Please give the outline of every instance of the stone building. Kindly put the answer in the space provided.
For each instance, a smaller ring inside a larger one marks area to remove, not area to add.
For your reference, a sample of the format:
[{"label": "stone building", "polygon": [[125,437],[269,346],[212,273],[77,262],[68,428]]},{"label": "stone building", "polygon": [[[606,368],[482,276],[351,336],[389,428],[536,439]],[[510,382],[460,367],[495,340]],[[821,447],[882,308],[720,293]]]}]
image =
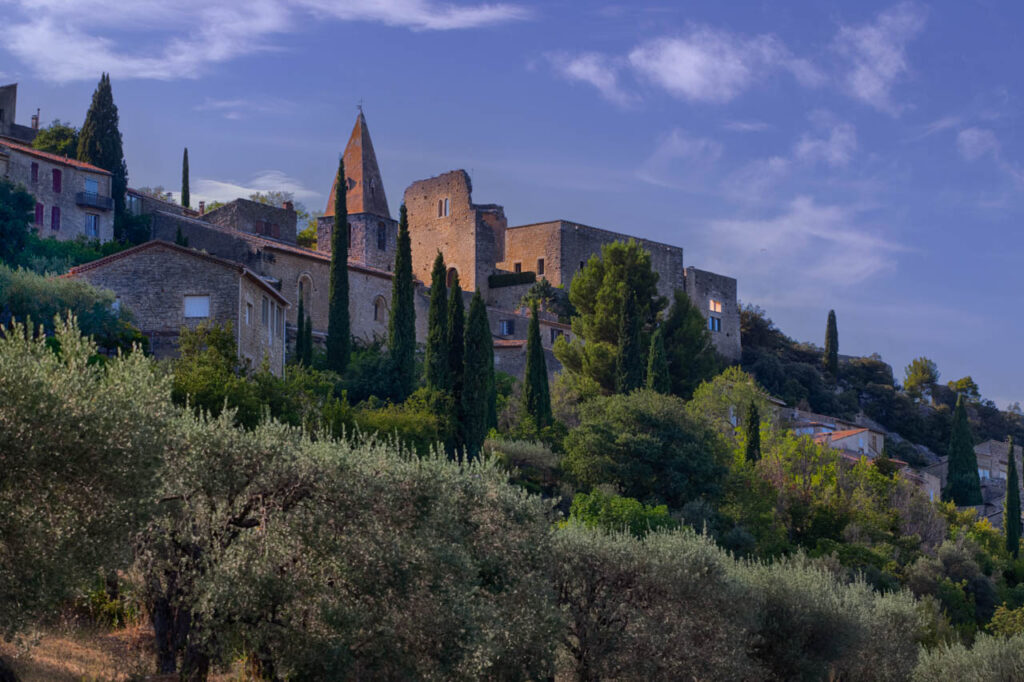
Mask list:
[{"label": "stone building", "polygon": [[236,262],[161,240],[153,240],[141,245],[72,269],[64,277],[84,280],[95,286],[114,291],[118,303],[131,311],[139,328],[149,339],[153,353],[158,357],[173,357],[177,352],[177,342],[182,328],[194,328],[202,322],[230,323],[235,334],[239,360],[248,367],[256,369],[265,361],[274,375],[283,376],[285,357],[285,321],[290,302],[275,288],[251,270]]},{"label": "stone building", "polygon": [[31,119],[33,125],[27,126],[16,124],[17,83],[0,86],[0,136],[24,143],[31,144],[38,132],[39,124],[39,113],[34,114]]},{"label": "stone building", "polygon": [[24,187],[35,198],[34,227],[40,237],[51,237],[61,240],[71,240],[81,236],[106,242],[113,239],[113,200],[111,196],[112,177],[109,172],[90,164],[34,149],[28,145],[0,138],[0,176]]}]

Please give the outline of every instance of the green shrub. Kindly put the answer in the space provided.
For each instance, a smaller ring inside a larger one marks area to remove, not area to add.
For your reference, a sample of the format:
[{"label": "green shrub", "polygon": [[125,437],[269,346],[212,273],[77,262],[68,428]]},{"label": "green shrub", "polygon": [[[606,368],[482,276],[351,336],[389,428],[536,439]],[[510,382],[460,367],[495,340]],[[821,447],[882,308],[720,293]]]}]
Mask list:
[{"label": "green shrub", "polygon": [[1006,638],[982,634],[976,638],[972,647],[956,642],[921,652],[920,660],[911,678],[915,682],[932,682],[936,680],[956,680],[960,682],[1000,682],[1024,679],[1024,634]]},{"label": "green shrub", "polygon": [[387,404],[381,407],[362,406],[356,409],[354,416],[354,425],[365,435],[375,434],[387,439],[395,438],[421,455],[427,455],[438,445],[448,441],[451,427],[447,416],[452,412],[449,403],[452,399],[448,394],[421,388],[401,404]]},{"label": "green shrub", "polygon": [[613,531],[627,531],[636,537],[643,537],[649,532],[663,528],[675,528],[680,524],[671,517],[666,505],[652,506],[645,505],[635,499],[606,493],[600,490],[596,490],[590,494],[584,493],[577,494],[573,499],[570,511],[570,520],[578,522],[586,526],[600,528]]},{"label": "green shrub", "polygon": [[489,288],[493,289],[532,283],[536,282],[536,273],[529,271],[514,273],[496,273],[488,276],[488,284]]}]

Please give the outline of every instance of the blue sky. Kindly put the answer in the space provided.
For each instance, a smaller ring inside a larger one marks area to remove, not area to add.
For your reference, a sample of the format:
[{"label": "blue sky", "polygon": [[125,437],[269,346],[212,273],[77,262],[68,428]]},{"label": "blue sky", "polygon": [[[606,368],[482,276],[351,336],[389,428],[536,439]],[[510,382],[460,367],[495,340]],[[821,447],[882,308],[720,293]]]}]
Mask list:
[{"label": "blue sky", "polygon": [[178,187],[182,147],[190,149],[193,197],[228,199],[258,189],[291,191],[308,207],[322,211],[337,159],[362,100],[394,212],[408,183],[459,167],[471,171],[477,201],[502,203],[512,225],[560,217],[684,246],[686,264],[738,277],[741,300],[761,305],[791,337],[821,343],[829,307],[838,311],[841,353],[883,355],[897,373],[917,354],[936,359],[944,380],[971,374],[999,406],[1024,398],[1019,346],[1024,333],[1018,293],[1024,289],[1024,145],[1021,124],[1024,4],[968,0],[941,2],[572,2],[442,3],[431,0],[284,0],[228,1],[0,0],[0,82],[18,81],[21,124],[39,107],[44,123],[58,117],[80,125],[100,71],[111,72],[132,185]]}]

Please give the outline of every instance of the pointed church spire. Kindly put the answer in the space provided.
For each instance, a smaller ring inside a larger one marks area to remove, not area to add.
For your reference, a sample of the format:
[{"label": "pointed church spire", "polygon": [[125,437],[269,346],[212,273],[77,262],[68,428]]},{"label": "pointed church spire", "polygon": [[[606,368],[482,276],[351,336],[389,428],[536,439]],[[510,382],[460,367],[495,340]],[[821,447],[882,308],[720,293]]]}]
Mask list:
[{"label": "pointed church spire", "polygon": [[[349,214],[366,213],[390,219],[390,215],[380,172],[364,115],[361,107],[354,127],[345,149],[343,158],[347,184],[347,207]],[[333,217],[336,186],[336,180],[331,189],[324,215]]]}]

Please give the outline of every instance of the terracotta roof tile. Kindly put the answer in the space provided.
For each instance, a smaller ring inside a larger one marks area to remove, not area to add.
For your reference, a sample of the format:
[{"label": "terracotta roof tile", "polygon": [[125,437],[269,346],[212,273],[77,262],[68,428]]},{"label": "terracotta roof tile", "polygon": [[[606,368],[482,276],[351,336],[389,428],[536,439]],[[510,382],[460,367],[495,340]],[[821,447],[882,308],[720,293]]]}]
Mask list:
[{"label": "terracotta roof tile", "polygon": [[80,161],[59,155],[34,149],[30,146],[11,141],[9,138],[0,138],[0,147],[7,147],[20,152],[55,163],[88,171],[107,175],[111,175],[110,172],[91,164]]}]

